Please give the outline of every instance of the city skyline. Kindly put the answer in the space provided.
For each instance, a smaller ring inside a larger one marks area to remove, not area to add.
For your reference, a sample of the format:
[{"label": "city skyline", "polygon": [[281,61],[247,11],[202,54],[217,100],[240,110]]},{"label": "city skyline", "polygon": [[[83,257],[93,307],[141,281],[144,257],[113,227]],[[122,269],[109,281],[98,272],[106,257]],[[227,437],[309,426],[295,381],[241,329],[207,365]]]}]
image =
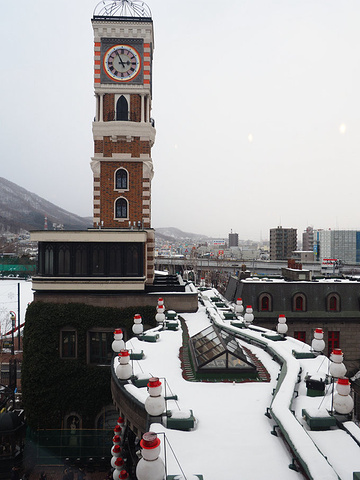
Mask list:
[{"label": "city skyline", "polygon": [[[282,0],[275,3],[230,0],[224,9],[213,1],[199,1],[187,8],[171,0],[164,5],[160,0],[148,0],[155,28],[153,111],[157,132],[153,153],[155,175],[152,186],[152,224],[154,228],[172,226],[188,232],[197,232],[214,237],[226,237],[232,228],[243,239],[268,238],[270,229],[279,226],[298,228],[298,238],[309,224],[318,229],[360,229],[357,207],[357,159],[360,149],[357,139],[360,123],[356,108],[360,73],[357,47],[360,37],[357,26],[360,13],[360,5],[353,1],[342,2],[330,1],[299,2]],[[1,176],[80,216],[92,216],[92,177],[90,162],[93,151],[91,124],[94,115],[92,38],[91,17],[97,2],[63,0],[60,5],[37,0],[30,4],[21,0],[4,5],[1,22],[3,75],[0,81],[2,96],[1,122],[3,126],[0,153],[2,160]]]}]

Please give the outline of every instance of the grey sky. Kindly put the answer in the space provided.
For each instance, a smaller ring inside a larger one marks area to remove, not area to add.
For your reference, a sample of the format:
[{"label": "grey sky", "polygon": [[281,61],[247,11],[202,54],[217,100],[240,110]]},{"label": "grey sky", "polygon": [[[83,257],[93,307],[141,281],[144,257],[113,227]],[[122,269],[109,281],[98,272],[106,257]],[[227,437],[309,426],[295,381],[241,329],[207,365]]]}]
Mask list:
[{"label": "grey sky", "polygon": [[[309,224],[317,228],[360,228],[358,209],[358,171],[360,119],[359,108],[360,65],[358,47],[360,43],[360,1],[332,0],[246,0],[180,2],[173,0],[148,0],[154,20],[155,40],[152,115],[156,120],[157,138],[152,153],[155,171],[152,194],[152,223],[154,227],[174,226],[184,230],[224,237],[232,228],[242,238],[269,238],[269,228],[279,225],[298,228],[300,234]],[[2,72],[0,78],[1,110],[0,175],[68,210],[83,216],[92,215],[92,175],[89,163],[93,150],[91,127],[95,106],[93,91],[93,36],[90,20],[97,1],[85,0],[61,0],[55,3],[44,0],[19,0],[3,4],[0,20]]]}]

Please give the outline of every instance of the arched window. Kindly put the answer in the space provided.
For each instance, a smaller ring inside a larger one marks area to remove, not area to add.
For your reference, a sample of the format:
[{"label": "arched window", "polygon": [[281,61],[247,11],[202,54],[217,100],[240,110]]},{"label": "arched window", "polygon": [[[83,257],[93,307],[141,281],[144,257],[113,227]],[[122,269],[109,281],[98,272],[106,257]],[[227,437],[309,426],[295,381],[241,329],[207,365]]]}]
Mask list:
[{"label": "arched window", "polygon": [[53,245],[47,245],[45,250],[44,259],[44,272],[40,272],[49,275],[53,275],[54,273],[54,250]]},{"label": "arched window", "polygon": [[127,200],[123,198],[120,198],[116,200],[115,205],[115,218],[126,219],[128,216],[128,204]]},{"label": "arched window", "polygon": [[140,253],[139,246],[137,245],[130,245],[127,247],[126,254],[126,275],[132,276],[137,276],[142,274],[141,269],[140,258]]},{"label": "arched window", "polygon": [[71,431],[72,434],[76,434],[77,430],[82,428],[82,421],[81,416],[77,413],[75,412],[71,412],[71,413],[65,416],[64,420],[65,428]]},{"label": "arched window", "polygon": [[116,120],[119,121],[127,121],[128,119],[128,103],[126,99],[122,94],[117,101],[116,106]]},{"label": "arched window", "polygon": [[109,274],[113,276],[120,275],[122,274],[122,270],[123,257],[122,253],[123,249],[121,244],[111,244],[113,245],[109,245]]},{"label": "arched window", "polygon": [[92,252],[92,274],[95,275],[103,275],[105,272],[105,249],[104,245],[99,244],[95,244],[93,247]]},{"label": "arched window", "polygon": [[336,293],[332,293],[328,295],[327,300],[327,311],[333,311],[337,312],[340,311],[340,298],[338,294]]},{"label": "arched window", "polygon": [[108,406],[103,408],[100,413],[96,418],[95,421],[95,428],[98,429],[112,430],[114,425],[116,425],[117,421],[119,417],[119,413],[116,408],[112,405],[108,405]]},{"label": "arched window", "polygon": [[304,294],[300,293],[294,295],[292,303],[292,310],[295,311],[306,311],[307,306],[306,303],[306,297]]},{"label": "arched window", "polygon": [[76,248],[75,253],[75,275],[83,275],[87,274],[88,269],[87,268],[87,250],[85,245],[84,245],[79,244]]},{"label": "arched window", "polygon": [[259,297],[259,310],[262,311],[272,311],[272,299],[271,295],[266,293],[262,293]]},{"label": "arched window", "polygon": [[58,272],[61,276],[61,274],[66,275],[70,274],[70,249],[68,245],[61,245],[59,249],[58,256]]},{"label": "arched window", "polygon": [[123,190],[128,189],[128,172],[124,168],[120,168],[116,171],[115,176],[115,189],[119,190]]}]

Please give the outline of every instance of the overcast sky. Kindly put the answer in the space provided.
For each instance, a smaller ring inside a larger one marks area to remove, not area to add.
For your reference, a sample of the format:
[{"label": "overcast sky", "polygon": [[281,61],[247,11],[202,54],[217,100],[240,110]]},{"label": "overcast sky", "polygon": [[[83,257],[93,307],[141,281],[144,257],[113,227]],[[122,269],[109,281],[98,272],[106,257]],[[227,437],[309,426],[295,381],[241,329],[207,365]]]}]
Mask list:
[{"label": "overcast sky", "polygon": [[[360,106],[360,2],[344,0],[196,0],[192,2],[169,0],[148,0],[154,22],[155,38],[152,115],[156,122],[157,135],[152,154],[155,172],[152,188],[152,224],[154,228],[172,226],[187,231],[218,237],[226,236],[232,228],[243,239],[269,238],[269,229],[278,225],[297,228],[299,234],[309,225],[319,228],[360,229],[359,198]],[[89,162],[93,152],[91,124],[95,110],[93,90],[93,33],[90,20],[97,2],[90,0],[18,0],[3,3],[0,16],[1,176],[76,214],[92,217],[92,175]]]}]

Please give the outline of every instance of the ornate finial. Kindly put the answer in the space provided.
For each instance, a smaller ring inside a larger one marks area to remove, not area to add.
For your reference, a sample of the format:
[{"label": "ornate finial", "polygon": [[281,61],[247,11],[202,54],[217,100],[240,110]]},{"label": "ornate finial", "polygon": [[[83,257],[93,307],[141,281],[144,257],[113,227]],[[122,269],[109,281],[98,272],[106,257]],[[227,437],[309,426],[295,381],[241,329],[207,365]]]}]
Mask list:
[{"label": "ornate finial", "polygon": [[94,16],[110,16],[133,17],[151,17],[151,12],[149,6],[141,0],[103,0],[94,8]]}]

